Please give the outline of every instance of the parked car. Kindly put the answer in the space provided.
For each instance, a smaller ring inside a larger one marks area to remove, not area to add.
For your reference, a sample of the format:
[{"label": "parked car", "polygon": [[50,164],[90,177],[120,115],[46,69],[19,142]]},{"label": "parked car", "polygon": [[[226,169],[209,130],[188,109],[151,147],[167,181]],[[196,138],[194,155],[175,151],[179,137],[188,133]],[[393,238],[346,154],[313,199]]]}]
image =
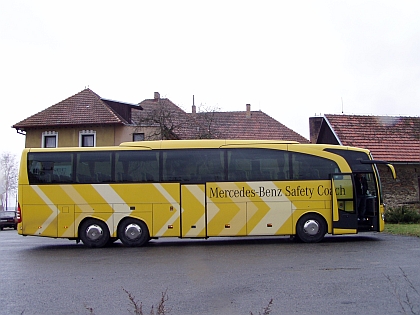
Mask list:
[{"label": "parked car", "polygon": [[16,212],[14,211],[0,211],[0,230],[3,230],[4,227],[8,227],[13,228],[16,230],[17,230],[17,225],[18,221],[16,216]]}]

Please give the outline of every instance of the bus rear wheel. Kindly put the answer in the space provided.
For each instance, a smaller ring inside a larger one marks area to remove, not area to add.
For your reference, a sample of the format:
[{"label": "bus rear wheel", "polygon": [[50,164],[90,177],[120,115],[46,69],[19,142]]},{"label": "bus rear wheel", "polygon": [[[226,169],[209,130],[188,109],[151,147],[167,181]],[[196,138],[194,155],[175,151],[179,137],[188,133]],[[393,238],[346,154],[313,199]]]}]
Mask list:
[{"label": "bus rear wheel", "polygon": [[85,246],[93,248],[98,248],[103,247],[108,244],[110,237],[109,229],[106,224],[102,221],[95,219],[88,219],[82,223],[79,229],[79,236]]},{"label": "bus rear wheel", "polygon": [[324,219],[320,215],[316,214],[306,214],[300,218],[296,226],[296,230],[297,236],[302,242],[309,243],[313,243],[320,242],[324,237],[327,231],[327,227]]},{"label": "bus rear wheel", "polygon": [[132,247],[138,247],[143,245],[149,241],[149,232],[147,226],[143,221],[131,218],[127,218],[120,223],[118,227],[118,236],[122,243],[127,246]]}]

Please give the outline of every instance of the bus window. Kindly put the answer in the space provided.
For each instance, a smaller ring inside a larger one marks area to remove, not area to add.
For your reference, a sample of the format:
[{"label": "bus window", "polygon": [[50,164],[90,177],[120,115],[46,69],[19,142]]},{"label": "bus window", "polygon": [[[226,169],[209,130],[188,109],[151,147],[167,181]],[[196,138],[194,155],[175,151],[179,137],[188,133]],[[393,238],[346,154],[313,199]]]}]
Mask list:
[{"label": "bus window", "polygon": [[348,150],[334,149],[328,149],[330,148],[324,150],[326,151],[337,154],[345,158],[348,163],[353,171],[354,172],[370,172],[374,171],[371,164],[362,164],[361,161],[364,160],[369,160],[369,156],[366,153],[357,151]]},{"label": "bus window", "polygon": [[298,153],[292,153],[292,160],[291,158],[292,166],[291,168],[292,172],[292,179],[299,180],[327,180],[330,178],[330,174],[339,172],[338,165],[334,162],[330,160],[324,158],[306,154]]},{"label": "bus window", "polygon": [[85,152],[81,153],[76,153],[77,158],[76,169],[76,183],[108,183],[112,181],[111,172],[111,162],[112,152]]},{"label": "bus window", "polygon": [[190,182],[224,181],[223,151],[219,150],[208,149],[198,150],[170,150],[163,152],[163,181]]},{"label": "bus window", "polygon": [[224,160],[224,154],[223,150],[215,150],[211,149],[209,150],[203,150],[195,151],[196,157],[193,158],[197,161],[197,176],[200,182],[219,181],[225,181]]},{"label": "bus window", "polygon": [[28,168],[29,184],[67,183],[72,183],[72,165],[73,155],[70,153],[65,153],[57,152],[55,153],[28,153]]},{"label": "bus window", "polygon": [[115,172],[116,176],[115,181],[118,182],[151,182],[159,180],[159,153],[151,151],[124,151],[122,152],[116,152],[115,157],[116,160],[115,165]]},{"label": "bus window", "polygon": [[288,152],[279,150],[259,149],[234,149],[227,151],[228,161],[228,181],[249,181],[278,180],[287,179],[289,173]]}]

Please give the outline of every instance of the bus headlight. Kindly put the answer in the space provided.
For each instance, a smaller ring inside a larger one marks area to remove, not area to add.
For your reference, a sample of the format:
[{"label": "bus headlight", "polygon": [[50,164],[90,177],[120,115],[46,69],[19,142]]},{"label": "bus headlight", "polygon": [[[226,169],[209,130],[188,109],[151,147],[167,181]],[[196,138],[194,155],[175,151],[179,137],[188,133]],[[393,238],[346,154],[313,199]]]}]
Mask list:
[{"label": "bus headlight", "polygon": [[382,220],[385,221],[385,213],[382,213],[381,216]]}]

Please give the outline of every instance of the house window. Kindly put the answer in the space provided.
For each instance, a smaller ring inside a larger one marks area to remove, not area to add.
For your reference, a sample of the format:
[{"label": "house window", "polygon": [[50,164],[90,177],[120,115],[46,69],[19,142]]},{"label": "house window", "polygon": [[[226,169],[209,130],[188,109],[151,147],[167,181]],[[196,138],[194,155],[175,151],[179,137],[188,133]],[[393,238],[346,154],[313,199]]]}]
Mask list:
[{"label": "house window", "polygon": [[57,147],[58,139],[58,133],[54,131],[48,131],[42,133],[42,147],[45,148],[55,148]]},{"label": "house window", "polygon": [[145,137],[144,138],[144,133],[133,133],[133,141],[144,141]]},{"label": "house window", "polygon": [[418,187],[419,197],[418,195],[419,199],[417,200],[420,200],[420,176],[418,176]]},{"label": "house window", "polygon": [[95,147],[96,145],[96,131],[90,130],[83,130],[79,132],[79,146],[82,147]]}]

